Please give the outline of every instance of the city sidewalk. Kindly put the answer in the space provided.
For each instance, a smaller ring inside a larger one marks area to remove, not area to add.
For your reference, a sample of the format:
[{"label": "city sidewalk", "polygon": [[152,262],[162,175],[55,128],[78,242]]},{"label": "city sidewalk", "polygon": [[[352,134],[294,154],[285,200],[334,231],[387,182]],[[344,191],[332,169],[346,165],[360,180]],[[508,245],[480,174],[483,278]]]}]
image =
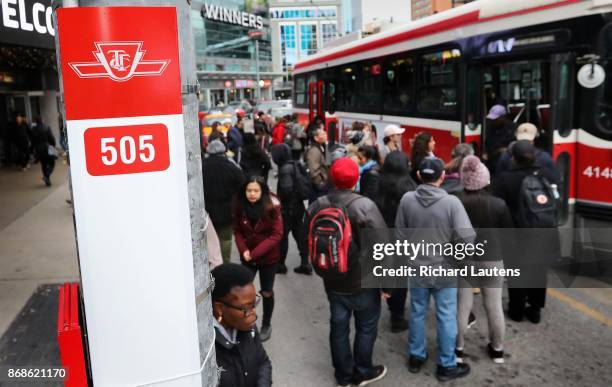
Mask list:
[{"label": "city sidewalk", "polygon": [[[475,297],[474,311],[478,319],[476,326],[468,331],[466,349],[467,361],[472,367],[473,374],[448,386],[577,386],[602,387],[612,385],[612,303],[609,289],[558,289],[550,291],[541,324],[506,322],[506,365],[494,365],[486,356],[487,326],[480,296]],[[66,166],[59,165],[55,180],[58,185],[41,192],[38,172],[0,174],[0,187],[7,184],[6,179],[15,179],[13,188],[21,185],[23,192],[13,189],[10,199],[3,188],[0,212],[11,211],[13,218],[0,231],[0,337],[13,322],[10,332],[22,336],[11,348],[39,339],[27,336],[34,325],[15,326],[21,322],[14,318],[27,315],[30,309],[38,309],[38,325],[42,319],[47,332],[53,332],[57,315],[52,306],[41,305],[42,300],[56,297],[47,285],[78,280],[78,269],[71,208],[64,202],[68,195],[66,184],[58,184]],[[285,276],[277,276],[275,287],[276,305],[272,322],[273,330],[272,338],[264,344],[272,360],[274,384],[278,386],[305,387],[334,385],[333,371],[329,349],[329,308],[321,279],[315,275],[311,276],[296,275],[291,269],[299,263],[294,242],[291,238],[288,262],[290,272]],[[389,366],[389,374],[375,386],[438,386],[435,376],[435,318],[431,310],[427,324],[430,360],[419,375],[410,374],[405,367],[407,333],[394,334],[390,332],[389,312],[383,302],[374,357],[375,363]],[[38,349],[55,345],[55,338],[49,335],[47,343],[38,343]],[[236,249],[233,245],[233,261],[238,262]],[[34,353],[31,359],[22,357],[21,361],[36,361]],[[20,353],[32,352],[29,348],[20,348]],[[13,338],[5,336],[0,341],[6,343]],[[0,347],[0,356],[5,348]]]},{"label": "city sidewalk", "polygon": [[68,195],[66,179],[66,166],[59,161],[52,179],[56,184],[51,187],[45,187],[41,180],[40,166],[34,165],[27,173],[6,168],[0,170],[0,270],[0,335],[2,335],[39,285],[78,280],[78,270],[71,208],[66,202]]}]

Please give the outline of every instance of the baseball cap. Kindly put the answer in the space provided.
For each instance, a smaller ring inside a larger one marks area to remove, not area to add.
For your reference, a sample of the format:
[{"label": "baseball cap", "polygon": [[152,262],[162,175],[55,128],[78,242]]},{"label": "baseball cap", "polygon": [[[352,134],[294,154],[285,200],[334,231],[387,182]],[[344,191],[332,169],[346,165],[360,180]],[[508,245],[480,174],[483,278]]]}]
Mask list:
[{"label": "baseball cap", "polygon": [[335,187],[341,189],[350,189],[356,186],[359,179],[359,168],[356,162],[348,157],[344,157],[335,161],[331,166],[329,174],[331,180]]},{"label": "baseball cap", "polygon": [[444,163],[439,159],[435,157],[427,157],[421,161],[420,165],[418,170],[420,174],[422,180],[426,182],[432,182],[438,180],[442,174],[444,170]]},{"label": "baseball cap", "polygon": [[386,126],[384,130],[384,137],[389,137],[396,134],[403,134],[405,130],[405,129],[393,124]]},{"label": "baseball cap", "polygon": [[524,123],[520,125],[519,125],[516,131],[516,139],[519,140],[525,140],[532,141],[537,137],[538,133],[537,127],[534,125],[530,123]]},{"label": "baseball cap", "polygon": [[486,118],[494,120],[498,118],[507,114],[506,108],[502,105],[494,105],[490,110]]}]

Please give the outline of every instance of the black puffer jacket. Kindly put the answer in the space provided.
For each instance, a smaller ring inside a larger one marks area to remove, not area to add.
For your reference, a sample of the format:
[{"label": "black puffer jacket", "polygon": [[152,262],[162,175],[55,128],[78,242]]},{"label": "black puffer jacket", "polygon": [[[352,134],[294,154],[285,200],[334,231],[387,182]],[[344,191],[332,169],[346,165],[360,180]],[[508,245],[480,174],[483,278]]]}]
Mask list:
[{"label": "black puffer jacket", "polygon": [[242,167],[244,174],[248,178],[257,175],[267,178],[268,173],[271,168],[271,163],[267,154],[257,145],[247,145],[245,141],[245,145],[242,150],[242,155],[240,165]]},{"label": "black puffer jacket", "polygon": [[216,155],[211,155],[204,160],[202,169],[204,186],[205,206],[215,227],[227,226],[232,224],[232,204],[236,193],[238,192],[244,181],[244,175],[238,166],[227,158],[223,153]]},{"label": "black puffer jacket", "polygon": [[233,344],[226,340],[222,334],[217,330],[216,333],[216,356],[217,364],[222,370],[220,376],[219,387],[268,387],[272,385],[272,367],[271,362],[260,340],[259,335],[256,331],[238,332],[237,337],[238,344]]}]

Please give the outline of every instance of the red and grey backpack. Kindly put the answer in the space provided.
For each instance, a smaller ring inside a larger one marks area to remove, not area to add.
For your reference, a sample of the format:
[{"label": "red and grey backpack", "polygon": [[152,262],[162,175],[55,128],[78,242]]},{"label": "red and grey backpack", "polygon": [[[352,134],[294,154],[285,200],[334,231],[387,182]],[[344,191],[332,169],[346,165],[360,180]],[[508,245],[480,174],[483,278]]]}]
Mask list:
[{"label": "red and grey backpack", "polygon": [[352,229],[348,213],[348,208],[352,202],[360,198],[357,194],[343,206],[337,203],[329,195],[324,198],[328,203],[311,216],[308,226],[308,236],[309,259],[316,273],[325,279],[334,280],[341,279],[346,276],[352,264],[350,261],[349,248],[353,240]]}]

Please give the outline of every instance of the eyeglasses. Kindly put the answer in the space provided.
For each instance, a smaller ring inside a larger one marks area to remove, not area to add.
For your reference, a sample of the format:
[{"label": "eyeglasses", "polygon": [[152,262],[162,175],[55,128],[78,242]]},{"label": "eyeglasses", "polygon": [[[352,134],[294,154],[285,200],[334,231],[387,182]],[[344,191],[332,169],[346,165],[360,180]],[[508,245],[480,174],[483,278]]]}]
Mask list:
[{"label": "eyeglasses", "polygon": [[258,305],[259,305],[261,301],[261,297],[260,295],[256,295],[256,299],[254,303],[248,306],[244,307],[238,307],[221,301],[217,301],[227,307],[237,310],[242,311],[245,317],[251,316]]}]

